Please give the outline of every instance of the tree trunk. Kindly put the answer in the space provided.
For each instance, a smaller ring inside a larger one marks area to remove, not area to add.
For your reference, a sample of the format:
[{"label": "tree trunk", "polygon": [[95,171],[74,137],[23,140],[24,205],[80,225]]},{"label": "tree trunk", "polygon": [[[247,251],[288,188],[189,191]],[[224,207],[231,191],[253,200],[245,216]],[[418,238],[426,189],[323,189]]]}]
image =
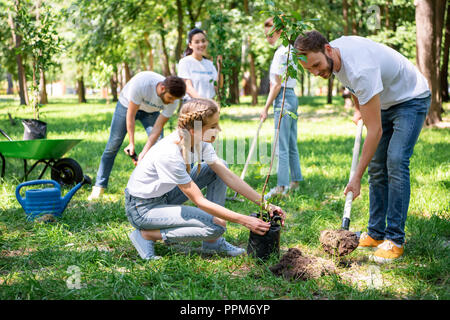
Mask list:
[{"label": "tree trunk", "polygon": [[347,0],[343,0],[342,4],[343,10],[344,29],[344,35],[348,35],[349,28],[349,24],[348,13],[349,9]]},{"label": "tree trunk", "polygon": [[358,33],[357,29],[356,12],[356,8],[355,10],[356,4],[353,2],[356,2],[356,0],[352,0],[353,4],[350,7],[351,16],[352,26],[352,33],[353,35],[357,35]]},{"label": "tree trunk", "polygon": [[240,57],[232,56],[231,55],[231,60],[236,61],[235,65],[231,68],[231,78],[229,82],[229,91],[230,95],[229,98],[229,102],[233,104],[239,104],[239,73],[241,64],[240,63]]},{"label": "tree trunk", "polygon": [[123,62],[124,78],[125,85],[127,82],[128,84],[128,82],[131,78],[132,77],[131,72],[129,66],[127,62]]},{"label": "tree trunk", "polygon": [[[16,60],[18,71],[19,93],[20,101],[20,105],[28,105],[29,102],[27,89],[27,85],[25,69],[23,63],[22,54],[16,54]],[[12,34],[12,38],[15,49],[19,48],[21,44],[22,38],[20,35],[16,34],[16,30],[14,21],[12,17],[11,13],[9,13],[8,21],[10,25]],[[19,2],[15,2],[16,11],[18,10]]]},{"label": "tree trunk", "polygon": [[40,89],[40,104],[48,104],[48,97],[46,89],[46,81],[45,72],[42,70],[40,70],[40,85],[39,83]]},{"label": "tree trunk", "polygon": [[9,95],[14,94],[14,92],[12,76],[10,73],[7,73],[7,90],[6,94]]},{"label": "tree trunk", "polygon": [[113,97],[113,102],[117,102],[118,101],[117,84],[117,72],[116,70],[112,76],[111,75],[110,81],[111,93]]},{"label": "tree trunk", "polygon": [[328,104],[332,104],[333,90],[333,85],[334,75],[333,75],[328,79],[327,96],[327,102]]},{"label": "tree trunk", "polygon": [[269,73],[268,71],[264,71],[260,81],[259,92],[257,92],[261,95],[266,95],[268,94],[270,90],[270,86]]},{"label": "tree trunk", "polygon": [[442,98],[440,84],[440,72],[439,68],[440,64],[440,52],[442,37],[443,17],[445,12],[444,7],[444,1],[436,0],[415,0],[416,12],[415,16],[416,22],[416,35],[417,65],[419,69],[427,79],[431,92],[431,106],[426,121],[427,126],[436,124],[442,120]]},{"label": "tree trunk", "polygon": [[153,71],[154,69],[154,62],[153,49],[148,37],[148,35],[146,32],[144,35],[144,39],[149,51],[148,62],[148,70]]},{"label": "tree trunk", "polygon": [[145,60],[145,56],[143,50],[143,49],[140,43],[139,42],[138,46],[140,61],[141,65],[141,69],[142,71],[147,70],[147,68]]},{"label": "tree trunk", "polygon": [[[249,53],[248,55],[250,67],[250,90],[252,98],[252,105],[256,105],[258,102],[257,81],[255,66],[255,61],[253,52],[251,50],[251,38],[250,35],[247,39],[248,49]],[[248,0],[244,0],[244,10],[247,15],[250,16]]]},{"label": "tree trunk", "polygon": [[160,29],[159,31],[161,39],[162,45],[162,65],[163,75],[167,77],[168,76],[170,75],[169,56],[168,55],[166,46],[165,41],[165,36],[164,23],[162,19],[163,18],[158,18],[158,21],[160,25]]},{"label": "tree trunk", "polygon": [[[177,22],[178,20],[177,29],[178,35],[177,39],[177,43],[175,49],[175,61],[179,61],[181,59],[181,55],[183,42],[184,27],[183,22],[183,8],[181,0],[176,0],[177,10]],[[173,70],[173,73],[176,74],[176,70]],[[175,64],[174,67],[175,69]]]},{"label": "tree trunk", "polygon": [[448,71],[449,58],[450,36],[450,4],[447,4],[447,13],[445,31],[445,39],[443,52],[443,56],[441,70],[441,89],[442,99],[445,103],[449,101],[449,94]]}]

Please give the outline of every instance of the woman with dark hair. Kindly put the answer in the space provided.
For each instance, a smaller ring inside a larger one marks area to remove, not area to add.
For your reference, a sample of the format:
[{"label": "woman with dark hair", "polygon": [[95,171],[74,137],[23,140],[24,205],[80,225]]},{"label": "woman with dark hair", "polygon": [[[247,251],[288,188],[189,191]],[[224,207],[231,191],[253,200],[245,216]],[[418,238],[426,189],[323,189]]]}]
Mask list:
[{"label": "woman with dark hair", "polygon": [[[212,61],[206,58],[206,53],[208,42],[204,31],[198,28],[193,28],[188,35],[188,44],[183,57],[179,62],[178,69],[178,77],[185,79],[186,87],[187,99],[196,98],[205,98],[212,99],[216,94],[216,88],[215,84],[218,80],[218,73]],[[218,64],[221,58],[220,55],[217,60]]]}]

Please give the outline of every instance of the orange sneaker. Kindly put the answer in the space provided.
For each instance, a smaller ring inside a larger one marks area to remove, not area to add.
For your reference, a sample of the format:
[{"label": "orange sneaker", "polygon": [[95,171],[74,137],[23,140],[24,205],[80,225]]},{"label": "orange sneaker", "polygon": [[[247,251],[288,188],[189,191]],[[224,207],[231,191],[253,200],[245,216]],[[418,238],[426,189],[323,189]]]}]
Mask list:
[{"label": "orange sneaker", "polygon": [[370,260],[380,263],[388,263],[401,258],[404,252],[404,244],[400,247],[398,247],[395,243],[390,240],[385,240],[382,244],[378,246],[378,248],[370,258]]},{"label": "orange sneaker", "polygon": [[363,232],[360,237],[359,242],[358,248],[375,248],[382,244],[384,240],[376,240],[374,239],[365,232]]}]

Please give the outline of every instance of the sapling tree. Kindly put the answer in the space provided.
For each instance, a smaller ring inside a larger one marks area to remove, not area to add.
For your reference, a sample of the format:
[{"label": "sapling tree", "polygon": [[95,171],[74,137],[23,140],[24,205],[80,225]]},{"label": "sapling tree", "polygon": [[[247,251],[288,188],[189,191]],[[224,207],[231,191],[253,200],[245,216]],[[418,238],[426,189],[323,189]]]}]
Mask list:
[{"label": "sapling tree", "polygon": [[34,112],[34,119],[39,120],[39,110],[41,106],[39,102],[39,97],[40,75],[51,66],[55,64],[52,58],[56,54],[62,50],[62,39],[58,36],[57,29],[57,21],[54,14],[49,7],[42,3],[38,2],[36,10],[34,14],[24,6],[18,7],[16,14],[16,21],[19,21],[17,31],[22,36],[22,43],[18,51],[31,57],[32,61],[32,83],[30,87],[30,103]]},{"label": "sapling tree", "polygon": [[[300,79],[299,75],[304,71],[298,59],[304,60],[307,58],[303,55],[300,55],[294,47],[294,43],[297,37],[302,34],[311,27],[306,22],[302,21],[301,15],[296,12],[285,13],[281,9],[277,8],[272,1],[266,1],[266,3],[269,7],[269,10],[263,11],[264,14],[273,17],[273,27],[269,34],[273,34],[275,32],[282,31],[280,37],[283,45],[288,48],[286,59],[286,70],[282,77],[283,85],[282,100],[279,118],[277,120],[276,134],[273,145],[269,170],[262,190],[261,199],[264,200],[265,191],[270,177],[274,159],[276,147],[279,136],[279,131],[282,117],[288,114],[294,118],[298,118],[294,113],[284,110],[286,86],[288,78]],[[260,214],[261,219],[265,218],[263,214],[265,206],[264,201],[261,201]]]}]

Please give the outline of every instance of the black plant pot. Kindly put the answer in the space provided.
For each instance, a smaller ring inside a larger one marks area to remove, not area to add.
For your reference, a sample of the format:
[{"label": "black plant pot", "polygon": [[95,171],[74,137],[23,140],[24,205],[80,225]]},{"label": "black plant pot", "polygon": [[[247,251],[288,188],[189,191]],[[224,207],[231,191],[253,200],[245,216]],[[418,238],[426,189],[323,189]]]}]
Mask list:
[{"label": "black plant pot", "polygon": [[[268,259],[272,254],[276,254],[279,258],[280,246],[280,241],[281,227],[276,221],[272,220],[270,228],[263,236],[250,232],[247,250],[247,254],[252,257],[260,259],[264,261]],[[258,217],[258,213],[252,213],[251,216]]]},{"label": "black plant pot", "polygon": [[23,118],[22,123],[24,127],[24,133],[23,140],[45,139],[46,138],[47,128],[47,124],[44,122],[39,120],[31,119],[24,119]]}]

